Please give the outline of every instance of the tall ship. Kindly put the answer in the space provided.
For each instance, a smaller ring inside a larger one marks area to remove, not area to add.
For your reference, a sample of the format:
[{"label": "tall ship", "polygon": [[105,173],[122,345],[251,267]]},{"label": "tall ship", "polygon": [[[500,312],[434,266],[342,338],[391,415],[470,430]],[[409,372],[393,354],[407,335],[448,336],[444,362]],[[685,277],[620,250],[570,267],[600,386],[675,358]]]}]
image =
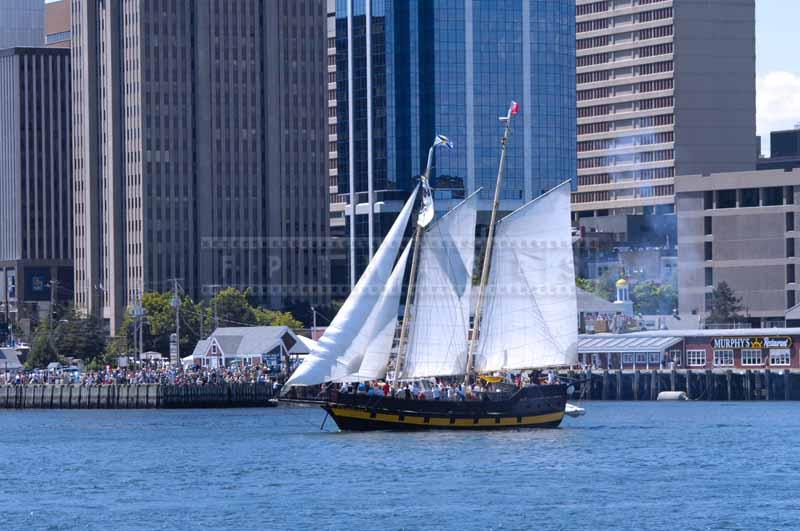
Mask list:
[{"label": "tall ship", "polygon": [[[342,430],[501,429],[527,427],[558,427],[566,413],[567,391],[565,383],[538,383],[540,370],[577,364],[577,316],[570,211],[570,186],[564,183],[498,220],[504,165],[513,120],[520,107],[514,101],[500,120],[504,125],[499,166],[479,283],[474,287],[475,241],[479,189],[437,220],[429,180],[435,149],[443,146],[452,147],[446,138],[438,135],[430,149],[424,174],[353,290],[313,350],[284,385],[283,394],[298,386],[324,385],[322,406]],[[387,381],[390,393],[368,394],[339,391],[341,382],[372,382]],[[457,391],[421,400],[409,388],[430,388],[431,383]],[[403,239],[419,193],[421,197],[413,238],[403,247]],[[403,281],[410,267],[398,342],[397,331]]]}]

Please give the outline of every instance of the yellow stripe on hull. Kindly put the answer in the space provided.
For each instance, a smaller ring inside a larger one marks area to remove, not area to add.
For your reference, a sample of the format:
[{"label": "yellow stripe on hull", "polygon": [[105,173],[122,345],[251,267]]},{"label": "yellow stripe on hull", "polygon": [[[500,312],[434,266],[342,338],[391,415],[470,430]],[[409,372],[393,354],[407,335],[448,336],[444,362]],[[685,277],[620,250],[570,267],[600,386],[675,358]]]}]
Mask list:
[{"label": "yellow stripe on hull", "polygon": [[534,416],[512,417],[499,417],[499,423],[496,417],[479,417],[476,423],[474,418],[452,418],[429,416],[427,423],[424,416],[377,413],[373,414],[369,411],[353,408],[331,406],[329,411],[336,417],[347,419],[355,419],[395,424],[399,426],[405,425],[464,428],[487,427],[509,427],[513,426],[526,427],[559,422],[563,419],[564,415],[563,411]]}]

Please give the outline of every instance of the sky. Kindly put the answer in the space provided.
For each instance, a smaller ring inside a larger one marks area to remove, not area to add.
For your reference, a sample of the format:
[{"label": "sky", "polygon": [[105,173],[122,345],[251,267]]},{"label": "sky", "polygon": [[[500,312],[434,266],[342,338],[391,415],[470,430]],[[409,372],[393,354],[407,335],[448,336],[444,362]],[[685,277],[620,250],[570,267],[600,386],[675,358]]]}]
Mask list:
[{"label": "sky", "polygon": [[756,47],[757,69],[757,133],[762,136],[762,151],[767,152],[769,132],[775,130],[790,129],[800,122],[800,0],[756,0]]}]

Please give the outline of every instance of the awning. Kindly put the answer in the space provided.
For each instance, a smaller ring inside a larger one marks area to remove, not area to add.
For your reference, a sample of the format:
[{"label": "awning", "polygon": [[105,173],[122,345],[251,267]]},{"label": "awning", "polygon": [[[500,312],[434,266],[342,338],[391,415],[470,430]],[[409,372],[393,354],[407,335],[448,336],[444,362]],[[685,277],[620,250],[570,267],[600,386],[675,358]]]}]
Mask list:
[{"label": "awning", "polygon": [[578,345],[578,353],[628,353],[651,352],[663,352],[684,340],[680,337],[640,337],[621,335],[580,335]]}]

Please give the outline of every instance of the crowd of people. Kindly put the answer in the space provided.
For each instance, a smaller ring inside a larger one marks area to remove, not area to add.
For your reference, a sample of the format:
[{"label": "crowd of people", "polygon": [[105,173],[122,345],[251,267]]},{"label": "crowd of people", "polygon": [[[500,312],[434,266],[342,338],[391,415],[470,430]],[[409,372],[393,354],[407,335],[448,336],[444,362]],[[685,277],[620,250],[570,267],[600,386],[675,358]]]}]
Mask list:
[{"label": "crowd of people", "polygon": [[393,386],[384,381],[367,381],[356,383],[343,382],[338,387],[337,391],[342,394],[355,394],[380,397],[389,396],[410,400],[448,400],[452,401],[479,400],[484,398],[488,392],[508,390],[513,387],[518,388],[534,383],[547,384],[557,383],[558,376],[554,371],[533,371],[525,373],[507,373],[500,376],[485,378],[480,378],[472,385],[465,387],[464,381],[448,381],[444,379],[436,379],[429,382],[406,382],[399,386]]},{"label": "crowd of people", "polygon": [[0,385],[24,385],[28,384],[47,385],[72,384],[86,386],[106,385],[147,384],[193,385],[200,386],[227,383],[258,383],[279,387],[280,383],[266,368],[245,366],[239,367],[209,368],[205,367],[177,368],[166,366],[148,366],[133,368],[114,368],[108,365],[104,369],[81,372],[75,369],[56,369],[25,372],[0,372]]}]

